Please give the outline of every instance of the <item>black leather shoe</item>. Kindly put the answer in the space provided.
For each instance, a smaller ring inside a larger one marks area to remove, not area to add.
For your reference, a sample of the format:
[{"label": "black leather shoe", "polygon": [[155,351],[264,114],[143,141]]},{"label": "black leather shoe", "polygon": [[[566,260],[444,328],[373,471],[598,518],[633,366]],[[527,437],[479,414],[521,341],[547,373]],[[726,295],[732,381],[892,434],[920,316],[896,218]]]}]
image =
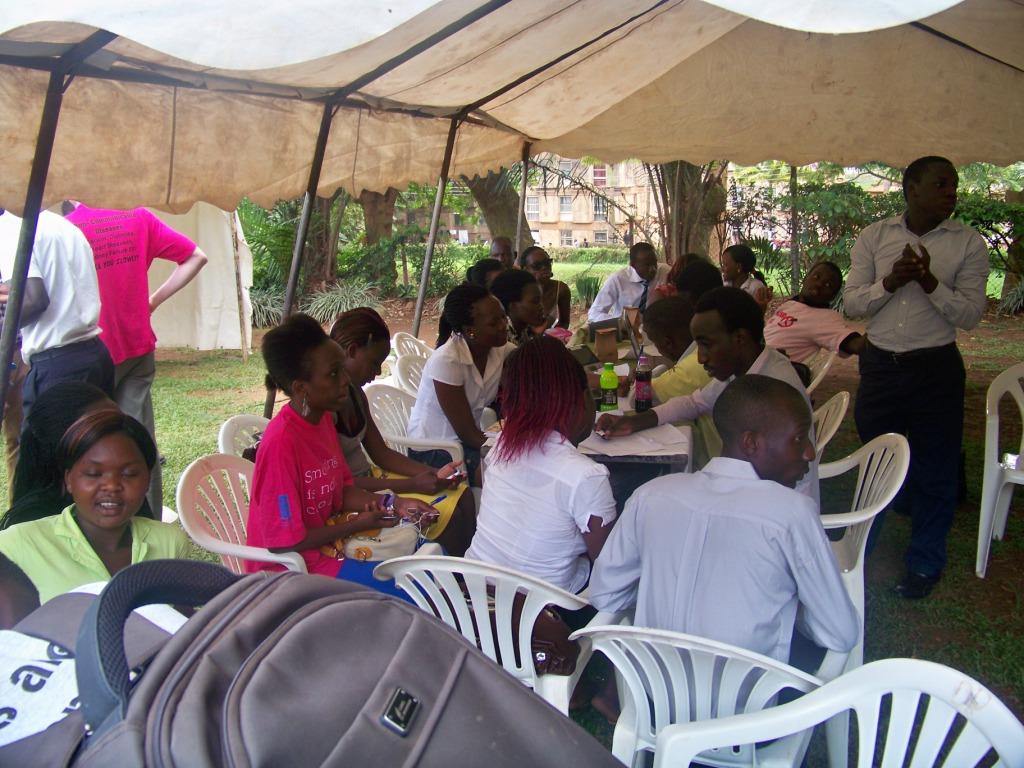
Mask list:
[{"label": "black leather shoe", "polygon": [[930,576],[908,571],[903,580],[895,588],[896,593],[907,599],[921,599],[927,597],[931,592],[940,579],[940,575]]}]

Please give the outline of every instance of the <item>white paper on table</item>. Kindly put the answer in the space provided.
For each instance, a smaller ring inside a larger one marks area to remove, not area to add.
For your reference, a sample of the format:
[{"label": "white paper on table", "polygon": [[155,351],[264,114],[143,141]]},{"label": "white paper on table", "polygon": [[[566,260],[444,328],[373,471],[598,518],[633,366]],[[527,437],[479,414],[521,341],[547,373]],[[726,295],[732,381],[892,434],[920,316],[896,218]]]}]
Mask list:
[{"label": "white paper on table", "polygon": [[670,446],[686,442],[686,436],[677,428],[670,424],[663,424],[656,427],[643,431],[642,435],[657,442],[661,446]]},{"label": "white paper on table", "polygon": [[578,445],[599,454],[611,456],[619,456],[645,454],[662,449],[664,446],[660,443],[647,437],[645,432],[609,438],[603,438],[596,435],[592,435]]},{"label": "white paper on table", "polygon": [[630,367],[628,363],[625,363],[614,366],[614,371],[617,376],[624,377],[629,376],[630,371]]}]

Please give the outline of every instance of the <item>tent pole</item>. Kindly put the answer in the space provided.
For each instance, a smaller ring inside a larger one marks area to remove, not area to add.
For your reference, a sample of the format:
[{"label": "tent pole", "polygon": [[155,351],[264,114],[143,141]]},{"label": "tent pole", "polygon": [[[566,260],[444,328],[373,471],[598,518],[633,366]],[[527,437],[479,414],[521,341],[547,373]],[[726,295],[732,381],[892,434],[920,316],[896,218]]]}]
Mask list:
[{"label": "tent pole", "polygon": [[515,247],[514,250],[517,261],[521,261],[522,227],[522,223],[525,218],[526,199],[530,161],[530,142],[524,142],[522,153],[522,164],[519,207],[519,214],[517,218]]},{"label": "tent pole", "polygon": [[412,331],[414,336],[418,337],[420,329],[425,296],[429,280],[429,275],[432,258],[436,243],[442,205],[447,183],[458,128],[461,121],[461,115],[456,115],[451,121],[440,175],[435,200],[424,260],[421,272],[421,280],[414,312],[413,327]]},{"label": "tent pole", "polygon": [[49,78],[22,215],[22,221],[12,275],[3,275],[2,279],[11,283],[6,305],[0,342],[0,371],[4,372],[0,379],[0,404],[5,404],[10,381],[10,372],[19,329],[24,293],[38,221],[62,103],[63,93],[70,83],[76,68],[87,58],[118,36],[100,29],[76,45],[55,62]]},{"label": "tent pole", "polygon": [[[325,104],[322,112],[322,116],[301,213],[297,229],[285,297],[282,319],[287,318],[293,311],[298,280],[311,218],[312,210],[319,182],[332,120],[336,108],[329,104]],[[272,418],[276,390],[268,387],[264,408],[264,418]]]}]

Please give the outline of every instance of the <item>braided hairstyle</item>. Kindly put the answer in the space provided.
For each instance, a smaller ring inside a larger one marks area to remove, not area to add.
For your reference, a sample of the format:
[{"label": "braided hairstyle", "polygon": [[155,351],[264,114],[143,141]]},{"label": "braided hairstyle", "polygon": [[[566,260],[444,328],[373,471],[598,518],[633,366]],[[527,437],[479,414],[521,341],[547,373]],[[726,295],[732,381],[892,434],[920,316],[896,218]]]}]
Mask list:
[{"label": "braided hairstyle", "polygon": [[500,400],[504,423],[496,455],[500,461],[513,461],[527,452],[542,445],[549,433],[554,430],[569,439],[577,425],[588,388],[587,378],[583,367],[566,348],[564,344],[552,336],[543,335],[524,342],[507,358],[502,377]]},{"label": "braided hairstyle", "polygon": [[485,287],[469,283],[464,283],[450,290],[445,299],[444,309],[439,322],[439,333],[435,347],[439,348],[448,341],[453,333],[463,333],[464,329],[471,325],[473,321],[473,307],[475,303],[489,296],[490,292]]},{"label": "braided hairstyle", "polygon": [[537,283],[536,279],[530,272],[523,270],[509,270],[500,274],[492,283],[491,292],[501,303],[507,315],[512,303],[522,301],[524,291],[527,285]]},{"label": "braided hairstyle", "polygon": [[470,267],[466,270],[466,281],[480,286],[487,287],[487,275],[492,273],[504,271],[504,266],[501,261],[495,258],[485,258],[477,261]]}]

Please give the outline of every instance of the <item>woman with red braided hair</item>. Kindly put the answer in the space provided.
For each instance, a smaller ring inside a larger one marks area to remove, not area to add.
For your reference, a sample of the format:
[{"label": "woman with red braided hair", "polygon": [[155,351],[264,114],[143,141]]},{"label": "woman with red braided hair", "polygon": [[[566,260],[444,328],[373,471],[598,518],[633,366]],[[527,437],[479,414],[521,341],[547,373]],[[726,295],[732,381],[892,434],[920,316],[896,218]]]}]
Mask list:
[{"label": "woman with red braided hair", "polygon": [[486,473],[476,534],[465,557],[517,569],[575,593],[586,587],[592,561],[597,557],[617,515],[607,469],[579,452],[575,446],[592,432],[595,409],[584,370],[562,343],[547,335],[526,341],[508,357],[503,374],[500,401],[505,424],[495,447],[485,460]]}]

